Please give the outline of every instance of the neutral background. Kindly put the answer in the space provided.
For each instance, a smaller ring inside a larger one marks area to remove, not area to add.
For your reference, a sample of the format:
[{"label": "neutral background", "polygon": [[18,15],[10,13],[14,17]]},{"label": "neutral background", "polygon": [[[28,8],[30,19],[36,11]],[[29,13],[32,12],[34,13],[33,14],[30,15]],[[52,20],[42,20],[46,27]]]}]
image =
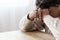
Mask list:
[{"label": "neutral background", "polygon": [[35,7],[35,0],[0,0],[0,32],[4,32],[8,31],[19,30],[19,22],[22,17],[32,11]]}]

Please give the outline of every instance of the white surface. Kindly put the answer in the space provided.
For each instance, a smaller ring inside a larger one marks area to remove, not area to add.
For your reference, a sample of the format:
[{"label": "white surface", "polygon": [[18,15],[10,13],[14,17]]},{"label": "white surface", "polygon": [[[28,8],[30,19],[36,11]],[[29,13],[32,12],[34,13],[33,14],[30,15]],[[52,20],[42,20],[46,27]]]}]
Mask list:
[{"label": "white surface", "polygon": [[13,31],[9,32],[4,32],[0,33],[0,40],[54,40],[54,38],[50,35],[45,33],[37,32],[32,32],[24,33],[20,31]]},{"label": "white surface", "polygon": [[12,32],[8,32],[0,33],[0,40],[21,40],[25,37],[22,38],[22,34],[20,32],[16,31],[10,31]]}]

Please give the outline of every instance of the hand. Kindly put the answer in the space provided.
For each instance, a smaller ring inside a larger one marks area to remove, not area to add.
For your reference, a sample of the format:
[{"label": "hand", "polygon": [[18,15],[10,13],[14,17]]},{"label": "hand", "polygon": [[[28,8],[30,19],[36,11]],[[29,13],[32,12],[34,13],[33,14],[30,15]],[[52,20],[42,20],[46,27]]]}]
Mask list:
[{"label": "hand", "polygon": [[48,9],[39,9],[41,8],[34,10],[29,14],[29,17],[32,21],[34,18],[38,18],[37,17],[41,19],[42,18],[43,18],[47,15],[49,15],[49,13]]},{"label": "hand", "polygon": [[35,19],[38,15],[38,9],[35,10],[34,10],[29,14],[29,18],[32,20],[34,20],[34,17]]},{"label": "hand", "polygon": [[39,8],[38,11],[39,19],[43,18],[42,17],[42,9]]}]

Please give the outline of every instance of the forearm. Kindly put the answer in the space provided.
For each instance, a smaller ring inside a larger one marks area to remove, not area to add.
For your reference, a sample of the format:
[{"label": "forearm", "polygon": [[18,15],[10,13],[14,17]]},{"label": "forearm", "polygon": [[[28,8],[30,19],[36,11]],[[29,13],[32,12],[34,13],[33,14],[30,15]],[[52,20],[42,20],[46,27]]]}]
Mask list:
[{"label": "forearm", "polygon": [[29,28],[31,31],[34,26],[34,23],[30,20],[27,18],[27,15],[23,17],[20,21],[19,26],[20,30],[25,31],[29,31]]}]

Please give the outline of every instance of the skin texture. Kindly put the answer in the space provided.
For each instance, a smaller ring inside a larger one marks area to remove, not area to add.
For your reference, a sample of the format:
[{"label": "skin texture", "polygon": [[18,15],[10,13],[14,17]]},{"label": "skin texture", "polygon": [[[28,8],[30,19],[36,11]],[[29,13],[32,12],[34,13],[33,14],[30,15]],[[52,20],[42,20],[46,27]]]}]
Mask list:
[{"label": "skin texture", "polygon": [[48,9],[39,9],[41,8],[34,10],[29,14],[29,17],[32,21],[34,18],[38,18],[37,17],[41,19],[42,16],[42,20],[44,16],[49,15],[49,13]]},{"label": "skin texture", "polygon": [[43,17],[47,15],[49,15],[55,18],[59,17],[58,18],[60,17],[60,5],[56,7],[51,7],[48,9],[43,9],[42,11]]},{"label": "skin texture", "polygon": [[60,17],[60,5],[56,7],[51,7],[48,9],[42,9],[40,8],[33,11],[29,14],[29,18],[32,20],[37,17],[41,18],[41,14],[43,18],[44,16],[49,15],[50,15],[55,18]]},{"label": "skin texture", "polygon": [[36,16],[37,12],[38,11],[34,10],[29,14],[29,17],[32,21]]},{"label": "skin texture", "polygon": [[42,11],[43,17],[47,15],[49,15],[49,13],[48,9],[43,9]]},{"label": "skin texture", "polygon": [[50,7],[49,10],[51,16],[55,18],[58,17],[60,17],[60,6],[56,7]]},{"label": "skin texture", "polygon": [[41,16],[41,9],[40,8],[35,10],[34,10],[29,14],[29,18],[32,20],[35,18],[39,17],[40,18],[39,16]]}]

